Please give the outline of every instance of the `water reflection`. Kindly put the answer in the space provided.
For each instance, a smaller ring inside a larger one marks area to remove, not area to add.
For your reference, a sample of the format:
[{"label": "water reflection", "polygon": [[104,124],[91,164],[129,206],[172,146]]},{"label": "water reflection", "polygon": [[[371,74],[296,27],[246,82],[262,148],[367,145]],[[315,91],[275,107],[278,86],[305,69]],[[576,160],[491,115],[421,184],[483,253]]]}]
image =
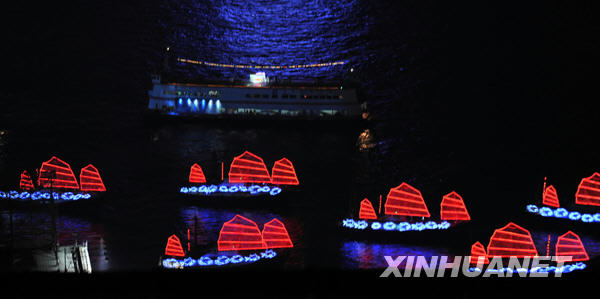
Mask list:
[{"label": "water reflection", "polygon": [[[176,24],[166,24],[173,33],[170,39],[170,52],[178,56],[227,64],[276,65],[288,65],[322,63],[343,60],[355,68],[365,58],[355,53],[364,53],[365,45],[362,41],[372,20],[359,5],[359,1],[321,1],[317,0],[301,1],[254,1],[250,4],[234,1],[206,1],[183,0],[175,2],[170,12],[177,20]],[[342,66],[334,67],[269,69],[268,76],[301,78],[331,77],[339,74]],[[190,66],[193,74],[202,73],[218,78],[247,77],[249,70],[245,69],[211,67],[212,68]],[[344,70],[349,71],[349,66]]]},{"label": "water reflection", "polygon": [[[0,211],[0,243],[3,247],[8,248],[12,247],[13,253],[13,257],[17,267],[19,263],[26,263],[32,250],[46,248],[50,248],[54,241],[53,235],[54,225],[50,214],[41,212],[20,212]],[[67,245],[71,245],[77,242],[87,241],[89,254],[93,272],[110,270],[110,266],[105,235],[102,225],[78,218],[60,215],[56,217],[56,240],[60,246]]]},{"label": "water reflection", "polygon": [[398,256],[424,256],[428,261],[433,256],[439,256],[441,255],[452,256],[447,248],[396,244],[371,243],[360,241],[348,241],[341,244],[342,263],[341,267],[344,269],[372,269],[385,268],[388,266],[383,256],[393,256],[394,258]]},{"label": "water reflection", "polygon": [[360,152],[361,151],[365,151],[370,149],[376,146],[376,144],[374,140],[374,138],[370,129],[366,129],[362,132],[361,132],[357,140],[357,146]]}]

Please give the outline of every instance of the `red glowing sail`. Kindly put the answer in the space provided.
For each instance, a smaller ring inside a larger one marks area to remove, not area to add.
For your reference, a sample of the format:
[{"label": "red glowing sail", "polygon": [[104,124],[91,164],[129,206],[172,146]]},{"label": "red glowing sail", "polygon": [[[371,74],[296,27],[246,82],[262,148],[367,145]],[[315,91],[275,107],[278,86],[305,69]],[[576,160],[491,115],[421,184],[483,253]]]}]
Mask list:
[{"label": "red glowing sail", "polygon": [[246,151],[239,156],[235,157],[230,167],[229,174],[229,183],[271,183],[271,178],[264,162],[261,158],[247,151]]},{"label": "red glowing sail", "polygon": [[272,183],[282,185],[300,185],[293,165],[290,160],[286,158],[282,158],[282,159],[275,162],[272,171]]},{"label": "red glowing sail", "polygon": [[550,186],[546,188],[543,194],[543,204],[548,205],[546,206],[556,207],[556,208],[560,207],[559,200],[558,198],[556,189],[551,185]]},{"label": "red glowing sail", "polygon": [[425,217],[430,217],[430,214],[421,194],[420,191],[406,183],[404,183],[394,188],[390,189],[385,205],[385,214],[390,215],[412,216]]},{"label": "red glowing sail", "polygon": [[70,189],[79,189],[79,185],[71,168],[67,163],[61,160],[56,157],[52,157],[49,161],[43,162],[40,170],[39,185],[43,187],[63,188]]},{"label": "red glowing sail", "polygon": [[265,224],[262,233],[262,237],[265,243],[267,248],[292,248],[293,244],[285,227],[283,223],[276,219],[274,219],[269,222]]},{"label": "red glowing sail", "polygon": [[90,164],[85,167],[81,169],[80,175],[81,191],[107,191],[104,185],[100,175],[97,169],[91,164]]},{"label": "red glowing sail", "polygon": [[182,248],[181,243],[179,239],[176,235],[171,235],[168,239],[167,245],[165,249],[165,255],[172,256],[176,256],[181,257],[185,256],[185,254]]},{"label": "red glowing sail", "polygon": [[206,183],[206,179],[202,169],[198,164],[193,164],[190,170],[189,178],[189,182],[192,183]]},{"label": "red glowing sail", "polygon": [[33,190],[34,188],[33,182],[30,176],[27,171],[23,171],[21,174],[20,185],[20,189],[23,190]]},{"label": "red glowing sail", "polygon": [[596,172],[589,177],[582,179],[580,183],[577,191],[575,196],[577,204],[585,205],[589,205],[600,206],[600,174]]},{"label": "red glowing sail", "polygon": [[471,220],[470,216],[467,210],[463,200],[459,194],[454,191],[444,196],[441,204],[441,220],[462,220],[467,221]]},{"label": "red glowing sail", "polygon": [[227,222],[225,222],[220,232],[218,242],[218,251],[235,250],[252,250],[265,249],[266,245],[262,237],[262,235],[256,223],[240,215],[236,215],[234,218]]},{"label": "red glowing sail", "polygon": [[477,264],[480,257],[483,257],[483,263],[485,264],[489,264],[489,259],[488,259],[486,251],[484,247],[481,243],[477,241],[477,242],[472,245],[471,250],[471,263],[473,264]]},{"label": "red glowing sail", "polygon": [[362,219],[377,219],[377,216],[371,203],[367,198],[366,198],[361,201],[361,203],[359,213],[359,218]]},{"label": "red glowing sail", "polygon": [[502,257],[508,257],[512,256],[519,257],[530,257],[538,255],[537,250],[533,242],[531,235],[529,231],[511,222],[504,227],[495,230],[488,245],[487,252],[489,257],[493,257],[497,256]]},{"label": "red glowing sail", "polygon": [[582,242],[577,234],[573,233],[572,231],[568,231],[568,232],[560,236],[556,244],[556,251],[557,261],[561,262],[564,261],[570,261],[566,259],[560,257],[570,256],[572,261],[585,261],[590,259],[584,247]]}]

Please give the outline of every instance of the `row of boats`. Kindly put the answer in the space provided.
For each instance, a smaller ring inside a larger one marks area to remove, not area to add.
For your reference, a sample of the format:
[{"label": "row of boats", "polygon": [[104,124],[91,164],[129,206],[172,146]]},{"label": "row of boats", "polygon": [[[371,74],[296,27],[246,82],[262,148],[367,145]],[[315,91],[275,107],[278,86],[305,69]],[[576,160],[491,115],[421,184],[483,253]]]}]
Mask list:
[{"label": "row of boats", "polygon": [[[284,223],[277,219],[265,223],[261,231],[255,222],[241,215],[237,215],[232,219],[224,223],[220,232],[216,248],[193,258],[188,234],[188,245],[185,251],[178,236],[173,235],[168,238],[164,254],[160,259],[159,265],[164,268],[177,269],[201,266],[208,267],[252,263],[277,257],[277,250],[286,250],[294,246]],[[360,202],[357,218],[346,218],[341,221],[341,227],[349,231],[398,233],[410,231],[445,230],[469,224],[471,216],[461,195],[454,191],[442,196],[439,217],[432,217],[420,190],[404,182],[390,189],[384,203],[381,196],[376,210],[372,202],[366,198]],[[286,158],[275,161],[270,173],[262,158],[246,151],[232,160],[226,179],[223,163],[221,169],[221,183],[209,184],[202,167],[196,163],[191,166],[188,178],[188,185],[180,188],[180,194],[210,197],[229,197],[242,198],[268,195],[273,196],[298,187],[300,183],[292,162]],[[79,183],[69,164],[55,156],[31,173],[26,171],[21,172],[20,191],[0,191],[0,199],[36,202],[51,200],[58,203],[93,198],[107,190],[98,171],[91,163],[80,170]],[[474,265],[480,258],[483,264],[489,263],[489,257],[533,257],[539,255],[528,230],[512,222],[495,230],[486,248],[478,241],[471,246],[471,255]],[[542,205],[527,205],[527,211],[546,217],[554,217],[589,223],[600,222],[600,213],[569,211],[561,207],[555,187],[544,183]],[[555,247],[555,256],[572,256],[571,263],[562,268],[550,267],[550,271],[567,271],[586,268],[583,262],[589,259],[583,243],[577,234],[570,230],[558,238]],[[575,195],[576,206],[600,207],[600,174],[595,173],[581,180]]]}]

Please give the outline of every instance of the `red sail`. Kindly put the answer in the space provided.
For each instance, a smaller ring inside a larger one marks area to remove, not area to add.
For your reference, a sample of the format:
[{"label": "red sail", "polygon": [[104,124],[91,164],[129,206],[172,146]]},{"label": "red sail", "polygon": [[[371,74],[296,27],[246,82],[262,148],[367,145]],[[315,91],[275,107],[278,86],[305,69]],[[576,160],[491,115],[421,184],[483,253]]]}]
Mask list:
[{"label": "red sail", "polygon": [[198,164],[193,164],[190,170],[189,178],[189,182],[192,183],[206,183],[206,179],[202,169]]},{"label": "red sail", "polygon": [[81,169],[80,175],[81,191],[107,191],[104,185],[100,175],[97,169],[91,164]]},{"label": "red sail", "polygon": [[570,256],[572,261],[585,261],[590,259],[584,247],[582,242],[577,234],[573,233],[572,231],[568,231],[568,232],[560,236],[556,244],[556,251],[557,261],[560,262],[564,261],[567,262],[570,261],[562,257]]},{"label": "red sail", "polygon": [[171,235],[168,239],[167,245],[165,249],[165,255],[170,256],[176,256],[181,257],[185,256],[185,254],[182,248],[181,243],[179,239],[176,235]]},{"label": "red sail", "polygon": [[577,191],[575,196],[577,204],[585,205],[589,205],[600,206],[600,174],[596,172],[591,176],[582,179],[580,183]]},{"label": "red sail", "polygon": [[406,183],[403,183],[395,188],[390,189],[385,205],[385,214],[390,215],[412,216],[425,217],[430,217],[430,214],[421,194],[420,191]]},{"label": "red sail", "polygon": [[366,198],[361,201],[359,213],[359,218],[362,219],[377,219],[377,216],[371,203],[367,198]]},{"label": "red sail", "polygon": [[487,250],[488,256],[492,258],[496,256],[503,257],[509,257],[513,256],[518,257],[529,257],[538,256],[537,250],[533,242],[531,235],[529,231],[511,222],[504,227],[495,230],[489,242]]},{"label": "red sail", "polygon": [[61,160],[56,157],[52,157],[49,161],[43,162],[40,170],[39,185],[45,188],[48,187],[58,188],[73,189],[79,189],[79,185],[71,168],[67,163]]},{"label": "red sail", "polygon": [[556,189],[551,185],[545,189],[543,196],[543,204],[548,205],[546,206],[556,207],[556,208],[560,207],[559,200],[558,198]]},{"label": "red sail", "polygon": [[265,224],[262,233],[262,237],[265,243],[267,248],[292,248],[293,244],[285,227],[283,223],[276,219],[274,219],[269,222]]},{"label": "red sail", "polygon": [[234,218],[227,222],[225,222],[220,232],[218,243],[218,251],[237,250],[253,250],[266,249],[266,245],[262,237],[262,235],[256,223],[240,215],[236,215]]},{"label": "red sail", "polygon": [[471,263],[473,264],[477,264],[480,257],[483,257],[483,263],[485,264],[489,264],[489,259],[488,259],[486,251],[484,247],[480,242],[477,242],[472,245],[471,250]]},{"label": "red sail", "polygon": [[33,182],[30,176],[27,171],[23,171],[21,174],[20,185],[20,189],[23,190],[34,190],[34,187]]},{"label": "red sail", "polygon": [[454,191],[444,196],[441,204],[441,220],[460,220],[467,221],[471,220],[470,216],[467,210],[463,200],[459,194]]},{"label": "red sail", "polygon": [[282,159],[275,162],[272,171],[272,183],[282,185],[300,185],[293,165],[290,160],[286,158],[282,158]]},{"label": "red sail", "polygon": [[239,156],[235,157],[230,167],[229,174],[229,183],[270,183],[271,179],[263,159],[247,151],[246,151]]}]

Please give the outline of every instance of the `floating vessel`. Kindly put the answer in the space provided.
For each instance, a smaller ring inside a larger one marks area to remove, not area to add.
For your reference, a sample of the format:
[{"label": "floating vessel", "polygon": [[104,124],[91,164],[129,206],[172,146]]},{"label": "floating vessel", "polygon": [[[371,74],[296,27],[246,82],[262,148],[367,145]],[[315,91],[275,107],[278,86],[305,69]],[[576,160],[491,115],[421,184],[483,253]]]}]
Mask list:
[{"label": "floating vessel", "polygon": [[527,212],[544,217],[549,217],[558,218],[587,223],[600,223],[600,214],[597,209],[600,205],[600,174],[596,172],[590,176],[582,179],[575,194],[575,205],[571,205],[569,209],[561,207],[557,191],[555,187],[551,185],[546,187],[546,178],[544,181],[544,186],[542,196],[542,205],[540,206],[533,204],[526,205]]},{"label": "floating vessel", "polygon": [[33,175],[27,171],[22,171],[19,186],[21,190],[4,191],[0,191],[0,199],[5,200],[11,200],[19,202],[44,202],[53,201],[56,203],[70,202],[89,199],[106,190],[104,183],[97,168],[90,164],[81,169],[80,174],[80,181],[78,182],[69,164],[54,156],[50,159],[42,163],[41,167]]},{"label": "floating vessel", "polygon": [[249,75],[251,79],[245,84],[199,84],[177,83],[161,83],[161,76],[157,75],[152,76],[153,89],[148,92],[149,99],[148,106],[149,111],[156,114],[173,117],[189,117],[207,119],[343,119],[358,120],[367,116],[362,114],[366,104],[359,104],[355,89],[338,86],[284,86],[272,84],[264,72]]},{"label": "floating vessel", "polygon": [[[349,229],[366,231],[370,230],[377,231],[401,232],[412,231],[435,230],[444,230],[461,223],[472,220],[462,198],[459,194],[453,191],[443,196],[440,213],[440,222],[424,220],[430,217],[429,211],[419,190],[406,183],[402,184],[390,190],[387,196],[385,204],[384,215],[378,216],[373,207],[372,203],[366,198],[361,201],[358,219],[349,218],[342,220],[342,226]],[[379,213],[381,213],[381,197],[380,202]],[[414,221],[415,218],[422,220],[420,221]]]},{"label": "floating vessel", "polygon": [[217,250],[210,250],[198,258],[194,258],[189,241],[190,234],[188,229],[188,249],[186,253],[183,248],[179,239],[176,235],[170,236],[166,245],[164,256],[160,258],[159,266],[166,269],[174,269],[207,268],[231,265],[249,264],[272,259],[279,254],[274,250],[276,249],[281,251],[294,246],[283,223],[275,218],[264,224],[262,232],[254,221],[240,215],[235,215],[232,219],[224,223],[221,229],[217,243]]},{"label": "floating vessel", "polygon": [[[539,256],[531,235],[528,230],[514,223],[510,222],[505,226],[495,230],[491,237],[486,250],[482,244],[478,241],[471,246],[471,264],[474,266],[469,269],[471,272],[483,270],[483,266],[490,264],[490,259],[497,258],[508,258],[512,257],[523,258],[531,258]],[[555,247],[556,262],[565,264],[543,267],[537,267],[531,268],[529,264],[521,263],[520,268],[485,269],[485,272],[497,273],[500,272],[517,272],[521,273],[542,272],[566,273],[578,270],[582,270],[586,268],[586,264],[584,262],[590,259],[583,244],[578,235],[571,231],[568,232],[558,237]],[[546,256],[550,256],[550,235],[549,237]]]},{"label": "floating vessel", "polygon": [[270,174],[262,158],[246,150],[245,152],[234,158],[230,166],[227,179],[225,179],[223,165],[221,171],[221,183],[217,184],[207,184],[207,180],[201,166],[196,163],[191,166],[188,179],[189,185],[180,188],[180,193],[188,195],[196,195],[206,197],[253,197],[263,195],[269,197],[275,196],[284,191],[294,190],[294,187],[300,184],[293,165],[289,159],[283,158],[275,162],[273,166]]}]

